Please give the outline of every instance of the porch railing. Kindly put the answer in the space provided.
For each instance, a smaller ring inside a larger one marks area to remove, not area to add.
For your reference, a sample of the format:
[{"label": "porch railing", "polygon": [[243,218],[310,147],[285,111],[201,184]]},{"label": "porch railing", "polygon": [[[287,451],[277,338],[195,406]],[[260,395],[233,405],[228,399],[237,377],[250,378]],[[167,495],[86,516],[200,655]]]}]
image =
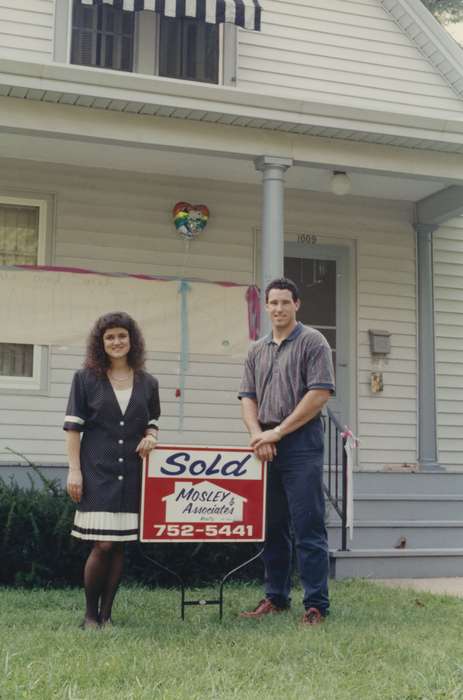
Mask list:
[{"label": "porch railing", "polygon": [[327,412],[323,415],[325,434],[325,471],[324,488],[326,496],[341,520],[341,551],[347,551],[347,506],[348,492],[347,455],[345,447],[347,439],[344,435],[344,428],[331,410],[327,407]]}]

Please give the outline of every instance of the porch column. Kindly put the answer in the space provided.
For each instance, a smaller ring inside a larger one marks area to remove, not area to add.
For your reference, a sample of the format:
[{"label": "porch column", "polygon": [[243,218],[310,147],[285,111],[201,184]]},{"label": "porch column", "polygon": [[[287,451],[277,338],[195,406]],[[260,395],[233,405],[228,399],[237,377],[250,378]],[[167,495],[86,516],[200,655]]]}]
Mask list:
[{"label": "porch column", "polygon": [[255,160],[256,169],[262,172],[263,182],[261,232],[261,336],[269,332],[270,324],[265,309],[265,288],[272,279],[283,276],[284,266],[284,179],[286,171],[292,164],[292,160],[278,157],[263,156]]},{"label": "porch column", "polygon": [[418,459],[420,467],[424,471],[444,471],[438,462],[437,447],[436,375],[435,348],[434,298],[433,289],[433,233],[438,228],[438,224],[415,224],[417,239],[418,324],[418,437]]}]

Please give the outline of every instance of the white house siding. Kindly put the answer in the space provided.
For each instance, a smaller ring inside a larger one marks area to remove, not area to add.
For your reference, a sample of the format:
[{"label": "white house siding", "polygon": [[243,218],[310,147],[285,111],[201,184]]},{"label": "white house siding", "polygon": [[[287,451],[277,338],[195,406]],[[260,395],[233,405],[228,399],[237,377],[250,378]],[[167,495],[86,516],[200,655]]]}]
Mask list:
[{"label": "white house siding", "polygon": [[[215,181],[186,179],[15,161],[2,161],[0,181],[1,192],[55,195],[56,225],[53,264],[102,270],[190,276],[247,283],[253,282],[253,231],[260,220],[260,187]],[[349,420],[362,438],[360,458],[362,468],[382,468],[384,464],[416,461],[416,387],[415,252],[408,205],[369,199],[343,199],[317,193],[287,191],[287,239],[292,240],[307,229],[307,214],[310,210],[310,228],[323,244],[350,245],[353,249],[356,269],[351,280],[355,311],[350,320],[360,356],[352,362],[353,414]],[[148,367],[160,379],[163,414],[161,421],[163,442],[242,445],[245,441],[236,394],[241,373],[242,358],[226,359],[203,354],[191,357],[186,382],[184,435],[178,433],[179,400],[174,395],[179,383],[179,356],[173,353],[150,353]],[[51,348],[49,396],[15,396],[0,392],[0,461],[12,461],[5,449],[6,445],[43,464],[64,462],[61,423],[72,372],[80,365],[84,348]],[[187,253],[184,242],[175,234],[170,211],[176,200],[207,203],[212,213],[208,227]],[[366,329],[373,327],[392,331],[392,352],[385,374],[385,390],[382,396],[371,396],[369,388],[370,359]]]},{"label": "white house siding", "polygon": [[438,441],[439,459],[441,463],[454,469],[462,469],[463,439],[463,216],[450,221],[435,232],[434,255],[434,264],[435,276],[434,280],[436,335],[437,387]]},{"label": "white house siding", "polygon": [[20,2],[16,0],[0,0],[0,58],[39,62],[48,62],[52,60],[53,50],[54,12],[55,0],[25,0]]},{"label": "white house siding", "polygon": [[239,32],[237,86],[255,93],[273,94],[324,103],[334,101],[341,105],[453,118],[462,114],[463,105],[445,80],[381,6],[378,0],[266,0],[262,16],[262,33]]},{"label": "white house siding", "polygon": [[[308,231],[317,234],[321,243],[350,244],[354,247],[356,266],[353,277],[354,312],[350,320],[358,354],[356,371],[352,371],[351,385],[353,394],[351,402],[355,418],[351,422],[361,439],[358,465],[365,469],[377,469],[389,464],[416,463],[417,405],[415,238],[411,222],[411,207],[406,203],[394,203],[370,199],[343,199],[320,194],[310,200],[305,193],[300,195],[289,195],[287,202],[287,223],[293,231]],[[391,353],[384,367],[384,392],[378,395],[371,394],[370,385],[372,361],[369,349],[368,329],[383,329],[391,332]]]},{"label": "white house siding", "polygon": [[[56,225],[53,264],[101,270],[184,276],[249,284],[252,278],[252,226],[259,216],[258,188],[245,188],[229,183],[225,186],[217,182],[154,176],[15,161],[2,161],[0,191],[17,194],[28,192],[54,194],[56,203]],[[83,348],[64,349],[53,347],[50,359],[50,396],[14,396],[0,392],[0,461],[11,461],[12,456],[4,450],[8,446],[41,463],[64,461],[61,425],[72,373],[81,365]],[[185,431],[181,442],[239,445],[243,443],[243,431],[236,397],[243,359],[229,360],[205,355],[191,358],[185,392]],[[160,380],[163,415],[161,420],[162,438],[166,443],[178,440],[178,422],[179,400],[174,395],[179,383],[179,356],[150,353],[148,367]],[[212,212],[207,229],[189,248],[175,232],[171,212],[173,205],[180,200],[207,204]],[[83,339],[89,329],[82,328]]]}]

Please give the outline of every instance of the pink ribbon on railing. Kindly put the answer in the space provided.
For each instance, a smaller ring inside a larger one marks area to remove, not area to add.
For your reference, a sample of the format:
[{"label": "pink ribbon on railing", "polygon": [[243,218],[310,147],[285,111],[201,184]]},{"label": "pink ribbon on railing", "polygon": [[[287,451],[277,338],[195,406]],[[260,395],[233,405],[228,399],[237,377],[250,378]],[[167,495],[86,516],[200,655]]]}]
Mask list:
[{"label": "pink ribbon on railing", "polygon": [[248,315],[249,337],[252,340],[258,340],[260,333],[260,300],[259,287],[252,285],[248,287],[246,294],[246,299],[248,306]]},{"label": "pink ribbon on railing", "polygon": [[344,431],[340,434],[345,441],[344,447],[347,458],[347,502],[346,525],[349,532],[350,538],[352,541],[354,526],[354,498],[353,475],[353,464],[354,460],[353,456],[353,452],[359,445],[359,441],[348,426],[345,426]]},{"label": "pink ribbon on railing", "polygon": [[341,432],[341,436],[344,440],[345,439],[351,438],[354,442],[354,447],[356,448],[359,446],[360,442],[358,438],[354,435],[351,429],[347,426],[346,425],[343,432]]}]

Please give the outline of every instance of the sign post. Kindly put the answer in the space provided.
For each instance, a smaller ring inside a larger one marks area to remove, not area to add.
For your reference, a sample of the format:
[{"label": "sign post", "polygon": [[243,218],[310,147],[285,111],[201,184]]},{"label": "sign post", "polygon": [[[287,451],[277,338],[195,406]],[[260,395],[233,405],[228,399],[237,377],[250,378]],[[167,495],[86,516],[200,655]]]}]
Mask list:
[{"label": "sign post", "polygon": [[[249,448],[159,445],[145,460],[143,471],[140,528],[140,539],[141,543],[194,542],[263,542],[265,538],[266,466]],[[176,572],[169,571],[180,581],[182,589],[182,620],[186,605],[219,604],[221,619],[223,610],[223,585],[232,574],[253,561],[260,553],[225,575],[221,582],[219,600],[185,601],[185,585]]]}]

